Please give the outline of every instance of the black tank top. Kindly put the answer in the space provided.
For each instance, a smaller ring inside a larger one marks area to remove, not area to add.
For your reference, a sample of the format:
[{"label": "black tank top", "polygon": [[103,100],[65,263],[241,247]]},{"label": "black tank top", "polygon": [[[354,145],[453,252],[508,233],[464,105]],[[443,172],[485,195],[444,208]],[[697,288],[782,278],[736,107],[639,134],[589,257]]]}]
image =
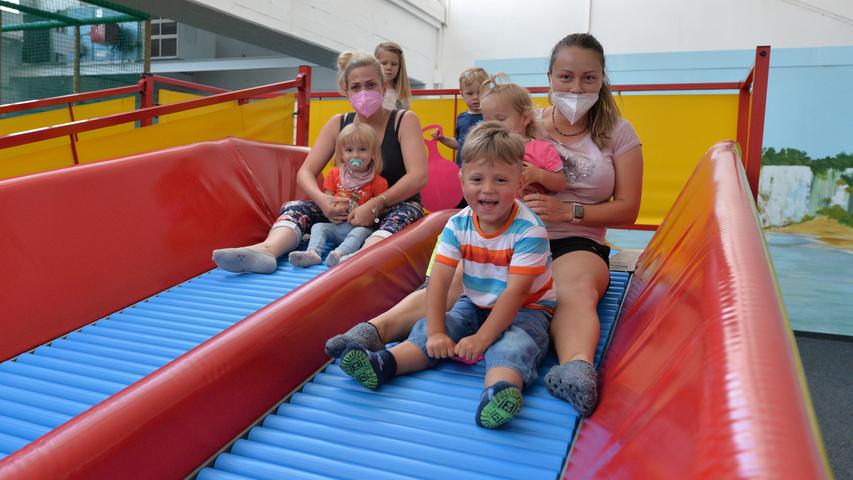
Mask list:
[{"label": "black tank top", "polygon": [[[405,115],[405,110],[398,116],[399,110],[395,109],[391,111],[380,148],[383,164],[381,175],[388,181],[389,187],[394,185],[406,172],[401,146],[398,136],[398,129],[403,116]],[[341,120],[340,129],[353,122],[355,118],[355,112],[350,112],[341,116]],[[405,200],[412,201],[421,202],[420,192]]]}]

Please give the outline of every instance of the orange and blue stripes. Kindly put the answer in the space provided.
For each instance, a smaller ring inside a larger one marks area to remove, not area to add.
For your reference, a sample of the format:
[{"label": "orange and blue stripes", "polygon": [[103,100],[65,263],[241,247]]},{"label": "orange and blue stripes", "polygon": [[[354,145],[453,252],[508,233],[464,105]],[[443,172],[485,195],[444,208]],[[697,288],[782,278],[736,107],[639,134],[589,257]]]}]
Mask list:
[{"label": "orange and blue stripes", "polygon": [[468,206],[449,220],[442,234],[435,261],[454,267],[462,260],[464,269],[463,282],[466,295],[480,308],[491,308],[507,286],[508,276],[514,274],[536,276],[524,306],[528,308],[540,308],[552,311],[556,300],[550,265],[551,260],[547,232],[541,220],[521,202],[517,201],[507,224],[498,234],[484,235],[478,228],[476,216]]}]

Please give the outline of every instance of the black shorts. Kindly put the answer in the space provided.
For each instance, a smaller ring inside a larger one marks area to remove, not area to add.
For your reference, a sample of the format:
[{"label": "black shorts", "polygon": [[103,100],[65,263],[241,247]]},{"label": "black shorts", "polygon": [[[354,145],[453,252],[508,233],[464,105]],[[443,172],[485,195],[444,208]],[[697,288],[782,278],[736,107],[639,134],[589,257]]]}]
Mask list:
[{"label": "black shorts", "polygon": [[589,251],[599,256],[605,263],[609,270],[609,257],[611,249],[609,246],[602,245],[595,241],[584,237],[573,236],[571,237],[550,240],[550,247],[553,259],[555,260],[561,256],[574,251]]}]

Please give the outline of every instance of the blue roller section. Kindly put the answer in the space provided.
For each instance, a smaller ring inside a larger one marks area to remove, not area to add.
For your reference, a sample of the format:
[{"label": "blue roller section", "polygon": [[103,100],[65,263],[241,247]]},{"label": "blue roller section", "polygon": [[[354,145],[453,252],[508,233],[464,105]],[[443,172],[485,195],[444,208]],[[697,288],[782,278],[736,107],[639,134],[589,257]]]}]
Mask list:
[{"label": "blue roller section", "polygon": [[[282,260],[277,271],[270,275],[234,274],[216,269],[189,280],[14,359],[0,363],[0,459],[11,454],[96,404],[128,386],[326,270],[326,265],[297,268]],[[225,472],[207,478],[232,479],[246,478]]]},{"label": "blue roller section", "polygon": [[[436,368],[396,378],[376,391],[367,390],[345,375],[336,363],[330,364],[281,405],[198,474],[200,480],[274,479],[285,478],[401,479],[406,478],[437,479],[497,479],[501,478],[554,479],[559,475],[580,419],[570,404],[550,396],[541,379],[555,361],[553,354],[540,366],[538,381],[525,390],[524,407],[517,417],[496,431],[479,428],[474,424],[474,415],[482,388],[485,369],[482,363],[470,366],[450,361],[440,363]],[[611,285],[598,306],[602,330],[595,361],[599,365],[613,331],[629,279],[629,273],[611,272]]]}]

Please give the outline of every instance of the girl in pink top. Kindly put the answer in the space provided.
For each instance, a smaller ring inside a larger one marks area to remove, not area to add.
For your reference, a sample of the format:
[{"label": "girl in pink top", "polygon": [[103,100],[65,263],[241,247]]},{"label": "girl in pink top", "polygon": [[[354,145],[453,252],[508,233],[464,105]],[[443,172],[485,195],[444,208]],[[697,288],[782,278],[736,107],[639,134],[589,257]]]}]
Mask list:
[{"label": "girl in pink top", "polygon": [[494,120],[502,122],[511,132],[521,135],[526,139],[524,164],[522,176],[522,186],[524,193],[555,193],[566,189],[566,180],[563,163],[553,143],[537,138],[542,136],[542,129],[536,118],[533,103],[527,90],[517,84],[511,83],[505,73],[493,76],[482,84],[480,94],[481,109],[485,121]]}]

